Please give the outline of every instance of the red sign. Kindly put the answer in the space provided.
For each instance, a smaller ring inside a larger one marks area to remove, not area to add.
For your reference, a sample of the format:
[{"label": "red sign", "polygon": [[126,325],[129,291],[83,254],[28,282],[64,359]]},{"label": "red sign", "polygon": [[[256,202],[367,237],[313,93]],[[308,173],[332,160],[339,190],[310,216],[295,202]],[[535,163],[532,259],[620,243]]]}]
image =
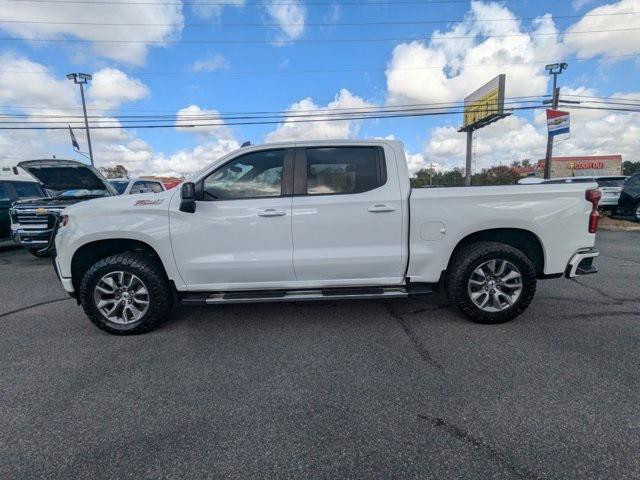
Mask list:
[{"label": "red sign", "polygon": [[604,161],[576,161],[574,162],[569,162],[567,166],[570,169],[576,170],[587,169],[605,169]]}]

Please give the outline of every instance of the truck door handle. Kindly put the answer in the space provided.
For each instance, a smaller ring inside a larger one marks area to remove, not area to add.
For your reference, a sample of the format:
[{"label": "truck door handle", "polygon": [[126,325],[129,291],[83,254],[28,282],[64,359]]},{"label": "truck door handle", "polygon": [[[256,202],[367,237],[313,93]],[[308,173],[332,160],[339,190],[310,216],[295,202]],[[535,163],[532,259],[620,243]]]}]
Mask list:
[{"label": "truck door handle", "polygon": [[381,204],[377,204],[368,208],[368,212],[375,213],[392,212],[396,210],[392,207],[387,205]]},{"label": "truck door handle", "polygon": [[265,209],[265,210],[258,212],[258,216],[265,217],[275,217],[282,216],[286,215],[286,211],[282,210],[270,209]]}]

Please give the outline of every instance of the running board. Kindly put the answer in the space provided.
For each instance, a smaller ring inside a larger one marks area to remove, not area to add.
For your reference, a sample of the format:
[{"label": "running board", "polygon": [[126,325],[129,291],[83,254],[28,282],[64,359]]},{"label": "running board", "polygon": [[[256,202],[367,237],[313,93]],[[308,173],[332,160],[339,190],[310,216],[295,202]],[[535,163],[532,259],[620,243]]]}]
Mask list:
[{"label": "running board", "polygon": [[183,295],[180,301],[183,305],[192,305],[246,303],[285,302],[332,300],[346,300],[388,298],[405,298],[411,295],[415,295],[431,293],[431,288],[421,285],[417,285],[409,288],[403,286],[399,287],[357,287],[321,289],[279,290],[255,291],[206,292],[198,293],[187,293]]}]

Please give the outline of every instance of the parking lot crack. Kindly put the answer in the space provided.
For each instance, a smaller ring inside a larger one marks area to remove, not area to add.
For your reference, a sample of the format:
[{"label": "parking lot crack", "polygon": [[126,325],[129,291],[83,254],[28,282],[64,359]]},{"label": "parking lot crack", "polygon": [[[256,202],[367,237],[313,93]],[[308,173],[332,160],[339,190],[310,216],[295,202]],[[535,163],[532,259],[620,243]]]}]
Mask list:
[{"label": "parking lot crack", "polygon": [[0,318],[1,318],[25,311],[34,308],[41,306],[73,299],[69,297],[63,297],[65,298],[60,298],[41,302],[27,306],[7,312],[0,314]]},{"label": "parking lot crack", "polygon": [[615,297],[611,295],[607,292],[602,289],[588,284],[574,277],[573,281],[586,288],[593,291],[598,293],[608,299],[618,302],[623,302],[629,299],[622,299]]},{"label": "parking lot crack", "polygon": [[434,427],[445,432],[455,438],[462,441],[480,451],[492,459],[498,462],[515,475],[515,477],[527,480],[535,480],[542,478],[520,466],[515,464],[512,460],[482,440],[473,436],[461,428],[439,417],[432,417],[422,414],[417,414],[418,418],[427,421]]},{"label": "parking lot crack", "polygon": [[438,369],[443,370],[443,366],[434,359],[428,350],[403,316],[394,310],[388,302],[385,302],[385,307],[390,316],[399,324],[422,360],[426,364],[435,367]]}]

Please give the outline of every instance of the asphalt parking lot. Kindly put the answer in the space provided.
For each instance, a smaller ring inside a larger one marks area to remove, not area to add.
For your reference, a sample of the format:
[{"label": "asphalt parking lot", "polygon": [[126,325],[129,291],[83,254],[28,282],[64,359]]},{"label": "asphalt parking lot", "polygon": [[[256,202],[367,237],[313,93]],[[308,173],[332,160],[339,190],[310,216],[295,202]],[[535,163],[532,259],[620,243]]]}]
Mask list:
[{"label": "asphalt parking lot", "polygon": [[177,308],[168,322],[150,334],[133,337],[111,337],[94,327],[60,286],[49,262],[16,250],[0,250],[0,320],[4,329],[0,341],[0,425],[0,478],[37,478],[187,478],[407,478],[640,479],[640,232],[599,232],[600,274],[575,280],[541,281],[534,303],[523,316],[506,325],[482,326],[469,323],[440,296],[409,300]]}]

